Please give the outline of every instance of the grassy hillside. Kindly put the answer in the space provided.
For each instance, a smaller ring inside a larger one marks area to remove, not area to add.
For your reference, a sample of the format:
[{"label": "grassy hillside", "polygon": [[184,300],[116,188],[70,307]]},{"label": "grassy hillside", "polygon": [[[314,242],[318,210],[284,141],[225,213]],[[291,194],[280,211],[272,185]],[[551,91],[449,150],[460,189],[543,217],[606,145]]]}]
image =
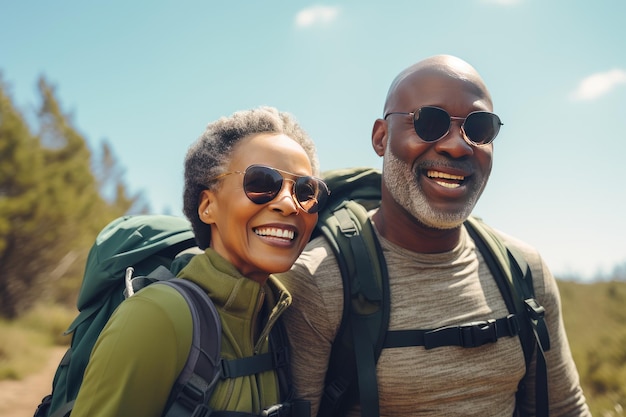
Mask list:
[{"label": "grassy hillside", "polygon": [[573,356],[579,371],[581,382],[594,416],[623,416],[626,405],[626,282],[600,282],[589,284],[559,281],[564,320]]}]

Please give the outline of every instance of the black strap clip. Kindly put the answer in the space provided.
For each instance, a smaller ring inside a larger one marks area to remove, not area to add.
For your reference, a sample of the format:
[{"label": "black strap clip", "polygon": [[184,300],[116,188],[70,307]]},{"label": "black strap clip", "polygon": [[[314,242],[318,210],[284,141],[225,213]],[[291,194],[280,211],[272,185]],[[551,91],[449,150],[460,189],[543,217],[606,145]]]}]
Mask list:
[{"label": "black strap clip", "polygon": [[181,402],[192,408],[194,408],[190,406],[204,399],[204,392],[198,387],[192,384],[186,384],[183,388],[180,396],[182,400]]},{"label": "black strap clip", "polygon": [[469,348],[478,347],[488,343],[496,342],[498,338],[498,328],[496,319],[488,319],[490,320],[479,321],[457,326],[448,326],[439,328],[425,332],[423,337],[424,341],[423,345],[426,349],[430,349],[443,346],[460,346],[464,348]]},{"label": "black strap clip", "polygon": [[530,298],[523,301],[525,302],[526,309],[530,316],[534,320],[542,320],[545,314],[545,308],[539,304],[536,299]]},{"label": "black strap clip", "polygon": [[282,368],[288,366],[289,360],[288,349],[287,349],[283,346],[280,347],[272,351],[273,357],[273,361],[275,368]]},{"label": "black strap clip", "polygon": [[336,401],[344,395],[347,390],[348,386],[344,380],[339,378],[332,381],[332,383],[328,384],[325,389],[325,395],[328,396],[331,401]]},{"label": "black strap clip", "polygon": [[466,325],[459,326],[459,337],[461,346],[465,348],[472,347],[478,347],[488,343],[492,343],[496,342],[498,338],[497,333],[496,322],[493,318],[488,320],[470,323]]}]

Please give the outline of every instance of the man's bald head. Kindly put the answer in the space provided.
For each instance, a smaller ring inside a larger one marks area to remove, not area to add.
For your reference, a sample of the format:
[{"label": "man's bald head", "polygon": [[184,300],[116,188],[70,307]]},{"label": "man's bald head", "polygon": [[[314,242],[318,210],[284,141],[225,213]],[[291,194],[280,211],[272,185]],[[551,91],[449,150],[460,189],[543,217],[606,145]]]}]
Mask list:
[{"label": "man's bald head", "polygon": [[413,85],[416,85],[432,77],[447,78],[454,80],[461,81],[467,87],[475,90],[476,94],[484,97],[488,102],[490,107],[492,107],[491,96],[483,80],[475,68],[465,61],[457,57],[449,55],[436,55],[415,63],[398,74],[391,84],[385,101],[384,114],[389,112],[398,110],[395,106],[400,98],[411,91]]}]

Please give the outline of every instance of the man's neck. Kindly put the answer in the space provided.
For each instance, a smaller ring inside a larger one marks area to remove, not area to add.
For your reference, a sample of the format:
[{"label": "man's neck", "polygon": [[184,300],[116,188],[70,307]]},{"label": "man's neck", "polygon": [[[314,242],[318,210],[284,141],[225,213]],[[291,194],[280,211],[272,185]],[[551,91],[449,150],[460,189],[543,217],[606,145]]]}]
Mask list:
[{"label": "man's neck", "polygon": [[438,253],[447,252],[455,248],[460,239],[461,233],[461,226],[453,229],[438,229],[429,227],[420,222],[404,209],[396,210],[389,210],[387,206],[383,203],[373,217],[373,221],[379,234],[391,242],[401,247],[414,252],[421,253]]}]

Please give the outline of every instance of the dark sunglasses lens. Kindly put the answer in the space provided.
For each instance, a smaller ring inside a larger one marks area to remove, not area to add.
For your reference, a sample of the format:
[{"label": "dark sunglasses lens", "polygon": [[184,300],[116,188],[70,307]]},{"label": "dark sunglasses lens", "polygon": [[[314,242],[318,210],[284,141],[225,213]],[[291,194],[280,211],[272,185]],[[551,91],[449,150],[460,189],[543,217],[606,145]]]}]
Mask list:
[{"label": "dark sunglasses lens", "polygon": [[448,113],[441,109],[434,107],[423,107],[416,112],[414,118],[414,127],[416,132],[421,139],[427,142],[431,142],[436,141],[445,135],[449,131],[451,121]]},{"label": "dark sunglasses lens", "polygon": [[248,198],[253,202],[257,204],[263,204],[273,200],[280,191],[282,187],[283,178],[279,172],[268,167],[256,166],[251,166],[246,171],[244,178],[244,190]]},{"label": "dark sunglasses lens", "polygon": [[492,113],[486,112],[474,112],[469,115],[463,124],[463,128],[467,137],[473,142],[480,145],[483,144],[487,144],[493,141],[497,135],[500,129],[501,122],[498,116]]},{"label": "dark sunglasses lens", "polygon": [[304,211],[311,214],[319,211],[325,204],[328,194],[328,189],[324,183],[317,179],[312,177],[300,177],[296,179],[295,188],[295,195],[297,200]]}]

